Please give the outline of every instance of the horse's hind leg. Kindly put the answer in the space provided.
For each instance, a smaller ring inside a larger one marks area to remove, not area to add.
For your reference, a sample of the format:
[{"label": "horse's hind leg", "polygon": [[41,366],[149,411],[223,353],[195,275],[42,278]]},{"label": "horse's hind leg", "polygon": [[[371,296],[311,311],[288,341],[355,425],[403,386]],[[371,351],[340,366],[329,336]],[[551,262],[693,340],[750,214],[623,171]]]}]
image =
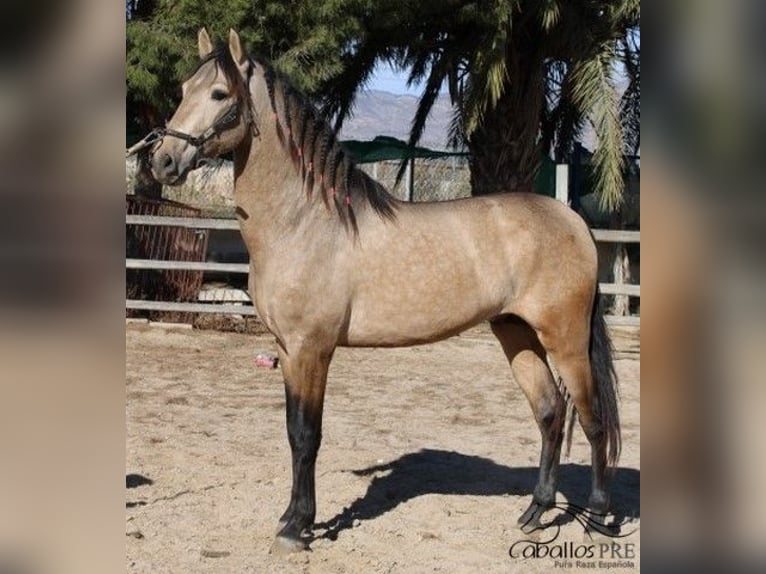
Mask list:
[{"label": "horse's hind leg", "polygon": [[550,355],[554,366],[568,391],[577,413],[579,421],[591,446],[592,483],[588,506],[592,514],[591,521],[603,524],[609,504],[609,497],[606,487],[607,439],[606,434],[598,414],[599,407],[593,383],[592,372],[587,346],[583,346],[579,351],[563,350],[552,351]]},{"label": "horse's hind leg", "polygon": [[539,527],[542,514],[554,504],[557,485],[557,478],[565,415],[565,402],[554,381],[553,376],[546,362],[546,353],[534,331],[523,321],[514,317],[506,317],[491,322],[492,331],[500,342],[509,361],[514,378],[525,394],[531,406],[542,436],[542,443],[538,481],[533,493],[533,498],[528,508],[520,517],[518,521],[524,531],[529,532]]},{"label": "horse's hind leg", "polygon": [[321,440],[321,430],[324,395],[328,370],[333,351],[321,352],[307,344],[299,348],[289,349],[289,353],[280,352],[280,360],[285,379],[287,432],[292,454],[292,485],[290,501],[287,509],[280,520],[280,528],[272,551],[279,552],[302,550],[307,547],[308,534],[314,522],[316,509],[315,496],[315,463]]}]

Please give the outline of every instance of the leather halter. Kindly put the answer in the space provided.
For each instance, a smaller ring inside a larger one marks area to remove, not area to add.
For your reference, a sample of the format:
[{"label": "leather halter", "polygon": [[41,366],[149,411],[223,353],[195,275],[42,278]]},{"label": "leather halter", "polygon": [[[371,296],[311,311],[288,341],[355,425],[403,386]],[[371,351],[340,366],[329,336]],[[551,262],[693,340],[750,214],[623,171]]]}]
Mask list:
[{"label": "leather halter", "polygon": [[[240,113],[240,101],[235,101],[222,115],[218,117],[212,125],[201,134],[196,136],[170,128],[163,127],[154,129],[141,140],[126,151],[126,158],[154,144],[166,136],[174,137],[186,141],[198,149],[211,139],[219,135],[234,125]],[[258,137],[260,133],[258,128],[249,93],[249,85],[253,70],[253,65],[250,61],[246,83],[247,88],[245,99],[246,105],[245,120],[254,137]]]},{"label": "leather halter", "polygon": [[[198,148],[205,144],[207,141],[223,132],[235,123],[239,114],[239,102],[234,102],[213,124],[199,136],[193,136],[189,134],[169,128],[160,128],[159,130],[163,136],[172,136],[186,141]],[[246,121],[252,124],[252,117],[248,114]]]}]

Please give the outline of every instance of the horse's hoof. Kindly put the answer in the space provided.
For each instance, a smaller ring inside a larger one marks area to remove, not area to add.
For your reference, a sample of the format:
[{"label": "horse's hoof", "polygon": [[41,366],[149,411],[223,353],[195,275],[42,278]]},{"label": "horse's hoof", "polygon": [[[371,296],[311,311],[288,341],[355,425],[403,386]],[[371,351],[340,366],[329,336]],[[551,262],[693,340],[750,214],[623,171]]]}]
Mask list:
[{"label": "horse's hoof", "polygon": [[586,525],[584,531],[584,538],[594,541],[604,541],[619,534],[619,529],[615,529],[615,527],[607,524],[607,516],[606,511],[600,510],[590,510],[586,516]]},{"label": "horse's hoof", "polygon": [[282,536],[277,536],[274,541],[270,549],[270,554],[274,555],[283,556],[303,551],[308,549],[307,543],[300,539],[289,538]]},{"label": "horse's hoof", "polygon": [[608,527],[598,527],[586,526],[583,531],[582,540],[584,542],[602,543],[611,541],[613,537],[609,535]]},{"label": "horse's hoof", "polygon": [[287,523],[287,520],[279,520],[278,523],[276,530],[276,534],[278,534],[283,530]]},{"label": "horse's hoof", "polygon": [[546,508],[545,506],[534,501],[532,501],[527,509],[519,518],[517,522],[521,529],[525,534],[529,534],[537,530],[542,528],[540,519]]},{"label": "horse's hoof", "polygon": [[542,527],[541,523],[540,523],[539,519],[534,519],[524,524],[520,525],[520,530],[525,534],[531,534],[536,531],[541,529]]}]

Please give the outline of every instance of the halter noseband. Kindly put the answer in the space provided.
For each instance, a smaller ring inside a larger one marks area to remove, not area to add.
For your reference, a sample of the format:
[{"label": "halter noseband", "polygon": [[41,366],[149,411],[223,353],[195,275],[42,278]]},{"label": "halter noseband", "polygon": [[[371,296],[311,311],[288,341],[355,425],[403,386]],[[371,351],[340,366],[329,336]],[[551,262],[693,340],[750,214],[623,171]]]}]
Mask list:
[{"label": "halter noseband", "polygon": [[[213,124],[213,125],[200,135],[195,136],[169,128],[160,128],[157,130],[161,133],[160,137],[171,136],[187,141],[193,146],[198,148],[205,144],[207,141],[225,131],[229,125],[234,123],[239,114],[239,102],[234,102]],[[248,106],[246,121],[252,126],[254,126],[252,115]]]}]

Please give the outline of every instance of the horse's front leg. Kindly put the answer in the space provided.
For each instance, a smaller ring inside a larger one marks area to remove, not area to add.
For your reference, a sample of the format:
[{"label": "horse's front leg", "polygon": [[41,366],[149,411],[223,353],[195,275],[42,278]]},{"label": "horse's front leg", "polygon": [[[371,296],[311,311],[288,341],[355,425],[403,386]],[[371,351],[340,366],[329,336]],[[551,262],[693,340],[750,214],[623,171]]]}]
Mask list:
[{"label": "horse's front leg", "polygon": [[272,551],[279,553],[303,550],[308,547],[316,512],[315,493],[315,463],[321,440],[322,413],[327,374],[333,351],[321,351],[312,344],[298,349],[289,349],[279,354],[285,380],[287,433],[292,453],[292,485],[290,501],[287,509],[280,520],[279,530]]}]

